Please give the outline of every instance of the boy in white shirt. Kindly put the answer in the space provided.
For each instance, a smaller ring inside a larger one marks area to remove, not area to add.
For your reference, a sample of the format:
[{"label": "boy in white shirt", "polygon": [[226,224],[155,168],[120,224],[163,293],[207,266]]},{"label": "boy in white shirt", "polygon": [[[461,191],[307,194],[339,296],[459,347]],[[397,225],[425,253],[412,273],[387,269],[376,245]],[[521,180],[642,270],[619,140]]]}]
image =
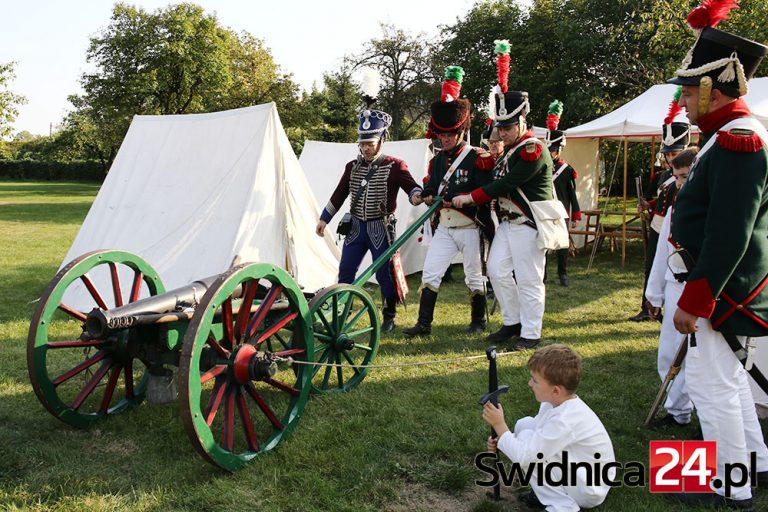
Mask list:
[{"label": "boy in white shirt", "polygon": [[[674,359],[683,337],[676,329],[673,320],[677,305],[683,290],[684,282],[677,280],[675,276],[688,272],[682,262],[670,257],[676,249],[670,241],[671,213],[664,217],[659,236],[659,240],[646,288],[645,295],[649,305],[648,311],[652,319],[660,317],[662,305],[664,310],[660,334],[657,361],[657,370],[663,382]],[[690,423],[693,406],[685,387],[685,373],[683,365],[673,382],[664,405],[667,412],[666,416],[653,422],[651,427],[676,426],[683,426]],[[674,199],[687,178],[691,166],[698,151],[698,148],[689,148],[680,153],[671,162],[675,182],[669,186],[676,188],[662,192],[669,195],[670,212],[674,207]]]},{"label": "boy in white shirt", "polygon": [[[551,485],[547,481],[561,481],[562,474],[558,468],[552,468],[552,480],[539,481],[537,471],[532,471],[531,492],[520,494],[520,500],[529,506],[553,512],[573,512],[601,505],[611,486],[594,480],[594,475],[587,477],[586,468],[570,469],[574,464],[583,463],[593,466],[615,462],[613,447],[607,432],[596,414],[575,394],[581,376],[581,357],[575,352],[563,344],[552,344],[537,350],[527,363],[531,376],[529,384],[536,398],[541,404],[538,415],[517,420],[513,434],[505,423],[501,405],[495,406],[489,402],[484,405],[483,418],[497,432],[498,438],[488,438],[488,451],[495,452],[499,449],[512,461],[520,465],[562,463],[567,451],[568,472],[575,471],[576,477],[569,473],[567,484],[575,483],[577,485]],[[610,480],[615,479],[615,468],[609,468]]]}]

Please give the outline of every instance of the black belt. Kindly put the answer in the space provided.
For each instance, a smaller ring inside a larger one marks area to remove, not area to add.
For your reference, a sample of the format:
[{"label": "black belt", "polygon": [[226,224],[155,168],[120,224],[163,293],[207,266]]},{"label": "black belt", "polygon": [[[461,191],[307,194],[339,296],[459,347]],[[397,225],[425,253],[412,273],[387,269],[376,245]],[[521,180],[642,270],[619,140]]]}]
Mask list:
[{"label": "black belt", "polygon": [[689,275],[689,272],[684,272],[676,273],[672,273],[676,281],[682,283],[686,282]]}]

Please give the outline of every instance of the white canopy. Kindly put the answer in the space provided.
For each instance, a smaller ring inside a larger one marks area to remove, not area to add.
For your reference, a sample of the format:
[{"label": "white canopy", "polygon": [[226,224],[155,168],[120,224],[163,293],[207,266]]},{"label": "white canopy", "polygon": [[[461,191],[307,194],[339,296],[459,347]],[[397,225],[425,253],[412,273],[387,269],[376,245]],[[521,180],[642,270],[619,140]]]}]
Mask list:
[{"label": "white canopy", "polygon": [[[338,183],[348,162],[356,158],[359,151],[357,143],[336,143],[307,140],[299,159],[302,168],[321,209],[326,205]],[[385,142],[384,153],[404,160],[416,182],[421,185],[424,177],[427,173],[429,160],[433,157],[429,147],[430,142],[427,138],[407,141]],[[412,236],[400,250],[405,274],[411,274],[422,270],[427,248],[419,243],[419,233]],[[399,192],[396,214],[398,235],[411,225],[425,210],[424,206],[413,207],[404,192]],[[343,214],[349,210],[349,197],[328,225],[326,232],[331,232],[335,238],[336,227]],[[359,269],[363,270],[371,264],[371,257],[367,254]]]},{"label": "white canopy", "polygon": [[[570,139],[581,138],[627,138],[631,141],[649,141],[653,136],[660,140],[663,121],[667,114],[669,106],[677,86],[672,84],[654,85],[644,93],[613,111],[597,119],[573,128],[566,130],[566,136]],[[744,98],[757,118],[768,127],[768,77],[753,79],[749,81],[749,92]],[[686,120],[683,112],[677,119],[681,121]],[[694,126],[693,132],[697,131]]]},{"label": "white canopy", "polygon": [[115,160],[64,262],[95,249],[120,249],[138,254],[157,270],[167,289],[183,286],[197,279],[224,272],[234,264],[245,262],[269,262],[288,270],[306,290],[312,292],[336,281],[339,253],[330,235],[322,239],[313,234],[320,209],[284,132],[274,102],[262,105],[216,113],[167,116],[138,116],[134,118]]}]

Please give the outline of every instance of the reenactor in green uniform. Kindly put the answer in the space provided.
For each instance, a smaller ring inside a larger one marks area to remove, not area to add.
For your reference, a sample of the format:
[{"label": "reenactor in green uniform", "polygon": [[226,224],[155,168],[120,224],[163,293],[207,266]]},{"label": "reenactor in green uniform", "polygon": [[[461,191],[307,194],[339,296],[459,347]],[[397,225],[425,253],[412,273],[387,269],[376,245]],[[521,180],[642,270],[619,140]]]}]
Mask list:
[{"label": "reenactor in green uniform", "polygon": [[[671,238],[679,249],[676,255],[688,272],[679,277],[686,281],[673,319],[678,332],[690,334],[686,363],[687,388],[697,410],[704,439],[717,442],[717,473],[712,483],[715,493],[674,495],[677,499],[691,505],[705,504],[752,510],[751,488],[747,478],[737,480],[725,497],[726,468],[738,463],[750,468],[750,453],[756,454],[757,482],[763,482],[768,475],[768,456],[744,367],[733,350],[745,344],[749,355],[753,337],[768,336],[768,163],[768,132],[752,115],[742,98],[747,92],[747,83],[768,51],[767,46],[712,28],[728,14],[714,10],[711,1],[694,10],[687,20],[698,33],[697,40],[670,82],[684,86],[680,103],[686,110],[689,120],[700,128],[702,147],[676,200],[671,220]],[[747,355],[745,367],[752,367]]]}]

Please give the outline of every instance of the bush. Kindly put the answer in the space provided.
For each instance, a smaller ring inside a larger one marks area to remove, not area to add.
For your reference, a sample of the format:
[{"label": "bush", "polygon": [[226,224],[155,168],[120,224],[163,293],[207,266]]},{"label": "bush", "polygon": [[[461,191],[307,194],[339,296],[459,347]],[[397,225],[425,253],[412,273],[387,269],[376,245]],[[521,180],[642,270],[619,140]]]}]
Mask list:
[{"label": "bush", "polygon": [[48,162],[29,160],[0,160],[0,179],[36,180],[51,181],[86,181],[103,182],[105,175],[97,161]]}]

